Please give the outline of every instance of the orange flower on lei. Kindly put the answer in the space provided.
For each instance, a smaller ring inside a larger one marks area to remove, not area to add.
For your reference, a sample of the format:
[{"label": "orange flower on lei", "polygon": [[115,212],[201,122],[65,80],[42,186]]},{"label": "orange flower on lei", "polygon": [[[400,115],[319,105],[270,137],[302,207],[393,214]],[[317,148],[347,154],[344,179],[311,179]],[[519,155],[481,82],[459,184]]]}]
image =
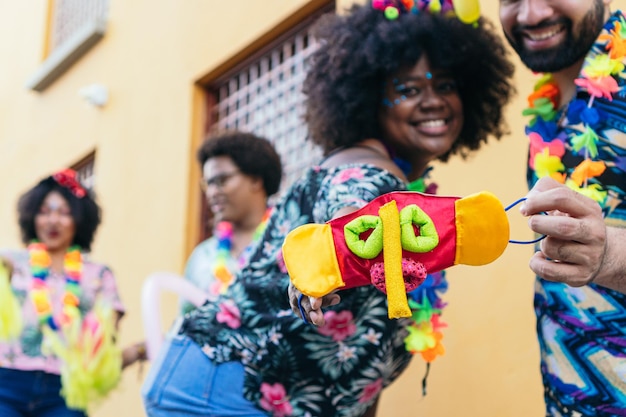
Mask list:
[{"label": "orange flower on lei", "polygon": [[602,34],[599,38],[600,41],[606,41],[606,47],[609,51],[610,58],[617,60],[622,60],[626,55],[626,23],[621,18],[620,21],[615,23],[615,27],[611,30],[609,34]]}]

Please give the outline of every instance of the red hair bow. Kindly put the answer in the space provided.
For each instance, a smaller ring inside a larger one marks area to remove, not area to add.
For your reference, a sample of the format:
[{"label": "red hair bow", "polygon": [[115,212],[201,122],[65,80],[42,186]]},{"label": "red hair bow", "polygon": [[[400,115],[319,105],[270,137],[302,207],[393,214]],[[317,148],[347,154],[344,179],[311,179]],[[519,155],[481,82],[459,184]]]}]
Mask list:
[{"label": "red hair bow", "polygon": [[60,171],[52,175],[52,178],[60,185],[70,190],[71,193],[78,198],[83,198],[87,193],[86,191],[77,179],[77,173],[73,170],[68,168]]}]

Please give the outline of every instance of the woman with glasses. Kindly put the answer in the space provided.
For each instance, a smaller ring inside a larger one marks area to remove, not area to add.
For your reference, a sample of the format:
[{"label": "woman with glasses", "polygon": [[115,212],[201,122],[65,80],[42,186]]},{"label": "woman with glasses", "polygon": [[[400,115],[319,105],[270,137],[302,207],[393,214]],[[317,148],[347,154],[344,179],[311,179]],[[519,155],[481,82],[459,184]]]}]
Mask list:
[{"label": "woman with glasses", "polygon": [[[219,295],[225,293],[237,273],[246,262],[253,247],[264,231],[269,215],[268,198],[278,192],[282,175],[282,167],[280,157],[271,143],[267,140],[249,133],[233,131],[207,138],[198,150],[197,155],[203,174],[201,185],[215,224],[213,236],[198,245],[191,254],[185,269],[185,278],[207,294],[208,300],[215,299]],[[181,313],[186,313],[195,307],[188,302],[182,302]]]},{"label": "woman with glasses", "polygon": [[[197,159],[202,170],[201,186],[212,214],[213,235],[195,247],[187,262],[184,273],[184,278],[196,287],[208,301],[214,300],[221,294],[225,293],[234,280],[237,273],[247,261],[252,249],[264,231],[270,211],[268,204],[268,198],[278,192],[282,176],[281,158],[268,140],[249,133],[238,131],[228,131],[208,137],[197,150]],[[147,355],[154,347],[148,349],[144,341],[126,349],[125,353],[136,361],[147,359]],[[197,307],[190,301],[181,296],[180,307],[181,316]],[[176,323],[170,331],[175,331]]]}]

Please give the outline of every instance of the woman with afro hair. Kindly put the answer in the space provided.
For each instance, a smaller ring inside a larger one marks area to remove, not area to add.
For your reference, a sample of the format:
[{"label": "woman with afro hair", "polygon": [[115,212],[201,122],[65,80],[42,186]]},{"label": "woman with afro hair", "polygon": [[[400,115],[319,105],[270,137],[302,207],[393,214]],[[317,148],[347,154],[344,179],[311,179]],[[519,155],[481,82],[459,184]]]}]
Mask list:
[{"label": "woman with afro hair", "polygon": [[[288,232],[306,223],[323,223],[356,210],[382,194],[405,189],[431,191],[424,181],[431,162],[478,149],[491,135],[498,140],[505,132],[502,107],[515,92],[511,84],[513,67],[492,25],[482,18],[470,26],[451,16],[445,0],[440,15],[421,10],[422,0],[414,11],[404,9],[405,1],[395,3],[398,17],[370,4],[354,5],[344,14],[322,16],[313,30],[320,47],[312,56],[303,89],[307,97],[305,118],[312,140],[324,149],[324,158],[291,187],[277,203],[258,246],[225,294],[188,314],[168,350],[157,359],[144,386],[144,399],[149,417],[173,415],[247,416],[374,417],[381,391],[399,376],[417,351],[429,362],[441,352],[440,344],[414,349],[405,347],[411,319],[389,320],[386,295],[372,286],[357,287],[320,298],[300,297],[300,293],[292,286],[282,258],[282,245]],[[428,322],[417,324],[431,330],[430,339],[440,341],[438,316],[444,304],[439,297],[446,286],[443,274],[435,274],[419,287],[418,305],[431,305]],[[423,321],[425,315],[418,312],[413,316]]]},{"label": "woman with afro hair", "polygon": [[64,169],[42,179],[19,198],[17,208],[19,226],[24,249],[14,250],[0,250],[0,260],[9,265],[11,271],[8,282],[0,275],[0,389],[0,416],[52,416],[83,417],[119,383],[122,369],[127,363],[126,355],[116,344],[117,326],[125,310],[121,301],[115,276],[108,266],[91,260],[89,255],[96,232],[101,222],[101,210],[92,192],[81,184],[75,170]]}]

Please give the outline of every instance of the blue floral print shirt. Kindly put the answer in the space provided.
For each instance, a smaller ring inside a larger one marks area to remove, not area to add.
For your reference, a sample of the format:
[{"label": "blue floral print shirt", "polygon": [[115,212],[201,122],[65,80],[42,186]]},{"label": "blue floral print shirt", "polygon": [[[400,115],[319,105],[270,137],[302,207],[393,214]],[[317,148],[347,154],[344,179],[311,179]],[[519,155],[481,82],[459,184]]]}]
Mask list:
[{"label": "blue floral print shirt", "polygon": [[[603,417],[626,416],[626,295],[594,284],[576,288],[564,284],[545,281],[538,278],[536,282],[534,304],[537,317],[537,328],[541,351],[541,368],[545,390],[546,416],[588,416]],[[612,47],[621,47],[621,55],[626,41],[626,22],[621,12],[616,12],[606,23],[597,41],[588,54],[583,71],[577,80],[577,93],[565,110],[558,112],[549,122],[541,121],[526,129],[531,141],[528,177],[530,187],[543,175],[562,175],[566,184],[596,200],[602,206],[608,226],[626,227],[626,83],[623,63],[617,75],[606,77],[596,87],[618,87],[610,97],[598,97],[590,101],[588,74],[610,54],[616,63],[625,59],[609,53]],[[569,179],[575,179],[578,172],[583,172],[584,163],[605,165],[601,173],[587,179],[586,184],[579,188]],[[558,167],[558,172],[550,172],[549,166]]]},{"label": "blue floral print shirt", "polygon": [[307,325],[291,311],[287,294],[289,280],[281,255],[282,243],[288,232],[298,226],[308,223],[325,223],[339,210],[350,206],[359,208],[383,193],[405,189],[404,183],[389,172],[370,165],[353,164],[330,168],[314,167],[286,193],[273,212],[264,235],[257,245],[248,265],[241,271],[226,293],[188,314],[179,332],[195,341],[214,362],[242,361],[246,372],[244,395],[271,416],[320,416],[355,417],[363,414],[384,387],[391,383],[407,366],[412,356],[404,347],[408,319],[388,320],[386,296],[372,286],[360,287],[341,292],[342,302],[325,310],[326,324],[322,327]]}]

